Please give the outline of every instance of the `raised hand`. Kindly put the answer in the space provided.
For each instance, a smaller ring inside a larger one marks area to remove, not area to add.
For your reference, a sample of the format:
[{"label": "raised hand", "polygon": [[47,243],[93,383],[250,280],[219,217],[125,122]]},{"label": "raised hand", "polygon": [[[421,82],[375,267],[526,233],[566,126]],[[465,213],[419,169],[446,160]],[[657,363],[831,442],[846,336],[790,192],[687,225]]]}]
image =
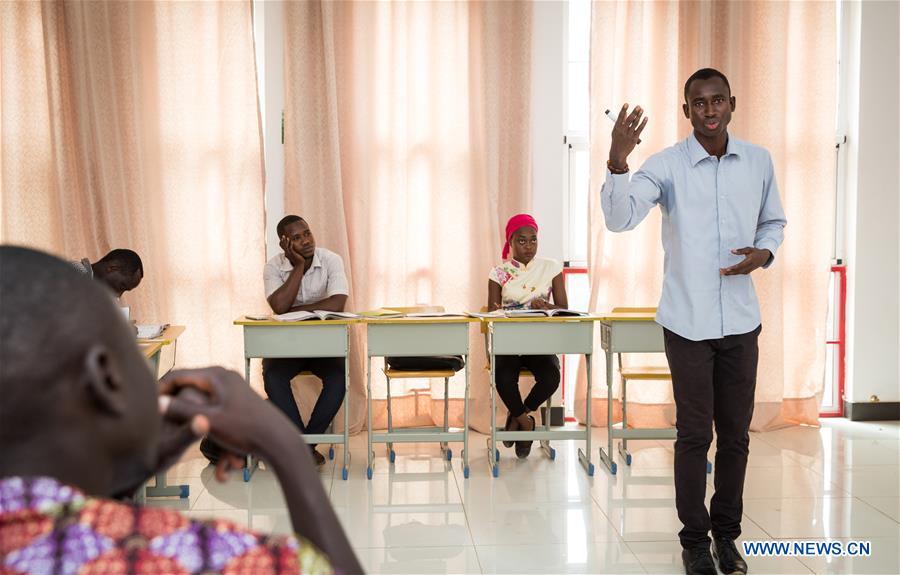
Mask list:
[{"label": "raised hand", "polygon": [[633,150],[640,140],[640,135],[648,121],[648,117],[643,117],[643,109],[637,105],[631,113],[627,112],[628,106],[627,102],[620,111],[612,131],[612,137],[609,156],[610,163],[613,167],[624,169],[627,165],[627,157]]},{"label": "raised hand", "polygon": [[724,276],[749,274],[756,269],[764,265],[772,257],[772,253],[767,249],[759,249],[752,247],[745,247],[743,248],[731,250],[732,254],[745,256],[744,260],[732,266],[725,268],[720,268],[720,275]]}]

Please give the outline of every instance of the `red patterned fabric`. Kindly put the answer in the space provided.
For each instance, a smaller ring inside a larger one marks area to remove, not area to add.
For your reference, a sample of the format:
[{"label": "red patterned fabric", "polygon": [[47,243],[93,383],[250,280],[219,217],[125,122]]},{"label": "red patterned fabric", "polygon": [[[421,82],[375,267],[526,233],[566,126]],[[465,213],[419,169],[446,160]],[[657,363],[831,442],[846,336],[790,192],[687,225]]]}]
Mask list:
[{"label": "red patterned fabric", "polygon": [[84,575],[157,574],[180,575],[221,573],[231,575],[267,575],[333,573],[329,561],[311,544],[295,537],[263,536],[224,520],[202,521],[190,520],[174,510],[142,507],[87,497],[79,491],[49,478],[15,478],[0,479],[0,575],[38,575],[56,573]]}]

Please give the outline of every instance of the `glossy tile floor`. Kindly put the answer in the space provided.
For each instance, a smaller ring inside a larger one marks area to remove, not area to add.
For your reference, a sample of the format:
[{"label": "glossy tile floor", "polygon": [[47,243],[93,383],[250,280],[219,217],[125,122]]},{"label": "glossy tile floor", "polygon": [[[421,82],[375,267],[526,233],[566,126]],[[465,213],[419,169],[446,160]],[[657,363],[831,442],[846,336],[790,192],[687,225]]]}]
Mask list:
[{"label": "glossy tile floor", "polygon": [[[605,430],[595,430],[592,458],[597,468],[594,478],[588,477],[577,462],[576,442],[556,442],[557,460],[551,461],[535,448],[528,460],[517,460],[511,449],[501,448],[500,477],[489,476],[484,436],[471,432],[471,476],[464,480],[459,455],[461,445],[454,445],[454,458],[450,464],[440,459],[436,444],[398,444],[396,463],[389,464],[383,445],[377,446],[373,480],[366,480],[365,434],[352,438],[350,480],[342,481],[339,465],[329,461],[321,471],[322,482],[363,564],[371,573],[682,573],[672,473],[672,442],[632,441],[633,462],[630,468],[621,464],[614,478],[599,463],[596,449],[605,438]],[[866,540],[871,542],[870,557],[748,557],[750,573],[861,573],[900,574],[900,422],[855,423],[840,419],[825,419],[821,428],[796,428],[753,434],[745,490],[743,540]],[[218,484],[198,451],[189,452],[169,473],[169,483],[187,483],[192,487],[188,500],[158,499],[149,504],[175,507],[195,516],[226,518],[262,531],[288,532],[290,524],[279,485],[271,473],[261,468],[247,485],[237,476],[228,484]],[[706,492],[712,496],[712,474]]]}]

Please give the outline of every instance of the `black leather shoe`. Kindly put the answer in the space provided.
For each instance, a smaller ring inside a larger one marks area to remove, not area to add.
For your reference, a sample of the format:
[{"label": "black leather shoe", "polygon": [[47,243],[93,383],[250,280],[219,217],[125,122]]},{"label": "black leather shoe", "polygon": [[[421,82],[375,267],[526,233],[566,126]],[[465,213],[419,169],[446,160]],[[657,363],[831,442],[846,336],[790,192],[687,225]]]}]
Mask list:
[{"label": "black leather shoe", "polygon": [[[207,436],[201,440],[199,447],[202,454],[209,460],[211,464],[216,465],[226,451],[224,448]],[[246,468],[247,464],[246,457],[242,457],[243,461],[242,468]]]},{"label": "black leather shoe", "polygon": [[[508,413],[504,429],[506,431],[510,431],[511,423],[512,419],[512,415]],[[514,443],[513,441],[506,441],[506,440],[501,443],[508,448],[513,447]]]},{"label": "black leather shoe", "polygon": [[681,553],[686,575],[718,575],[711,556],[709,547],[705,546],[700,546],[690,549],[684,549]]},{"label": "black leather shoe", "polygon": [[740,554],[733,540],[726,537],[714,537],[713,542],[712,554],[721,571],[726,575],[746,575],[748,568],[746,562]]},{"label": "black leather shoe", "polygon": [[[530,453],[532,447],[533,441],[515,441],[515,453],[519,459],[523,459],[527,458]],[[530,415],[528,416],[532,423],[531,430],[527,431],[532,431],[536,428],[536,424],[534,418]]]}]

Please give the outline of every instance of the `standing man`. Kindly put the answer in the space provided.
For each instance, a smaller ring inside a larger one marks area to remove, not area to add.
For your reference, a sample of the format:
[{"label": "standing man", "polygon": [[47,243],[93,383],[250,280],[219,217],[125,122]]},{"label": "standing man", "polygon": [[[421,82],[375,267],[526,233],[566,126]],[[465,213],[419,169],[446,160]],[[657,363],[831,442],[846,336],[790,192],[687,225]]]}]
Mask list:
[{"label": "standing man", "polygon": [[71,263],[78,271],[101,281],[114,291],[115,297],[120,298],[124,292],[134,289],[139,285],[143,277],[143,269],[142,262],[137,253],[129,249],[114,249],[108,253],[96,263],[91,263],[88,257]]},{"label": "standing man", "polygon": [[[282,252],[269,260],[265,266],[264,279],[267,300],[274,313],[281,314],[291,311],[312,311],[316,310],[343,311],[349,293],[348,284],[340,256],[328,250],[316,247],[315,238],[307,223],[299,216],[287,215],[276,226]],[[345,394],[345,362],[343,358],[268,358],[263,360],[264,387],[269,398],[303,433],[318,434],[325,432],[342,404]],[[302,371],[310,371],[322,381],[323,388],[311,414],[308,424],[304,425],[291,389],[291,380]],[[311,445],[313,456],[319,465],[324,464],[325,458]]]},{"label": "standing man", "polygon": [[[657,203],[662,211],[662,242],[665,253],[664,280],[656,321],[664,327],[665,349],[672,376],[676,409],[675,478],[677,512],[683,527],[679,534],[685,571],[689,574],[716,574],[713,556],[724,574],[747,573],[747,566],[733,542],[741,533],[742,495],[749,448],[749,426],[753,412],[761,321],[758,302],[750,275],[756,268],[771,266],[786,224],[769,152],[762,148],[729,136],[727,129],[736,103],[725,75],[709,67],[695,72],[685,83],[683,112],[694,128],[690,137],[650,157],[630,179],[627,161],[648,121],[639,105],[629,114],[626,105],[620,110],[612,135],[606,180],[600,194],[607,228],[617,233],[635,228]],[[704,503],[706,457],[716,425],[715,492],[708,512]],[[713,545],[710,557],[710,529]]]}]

